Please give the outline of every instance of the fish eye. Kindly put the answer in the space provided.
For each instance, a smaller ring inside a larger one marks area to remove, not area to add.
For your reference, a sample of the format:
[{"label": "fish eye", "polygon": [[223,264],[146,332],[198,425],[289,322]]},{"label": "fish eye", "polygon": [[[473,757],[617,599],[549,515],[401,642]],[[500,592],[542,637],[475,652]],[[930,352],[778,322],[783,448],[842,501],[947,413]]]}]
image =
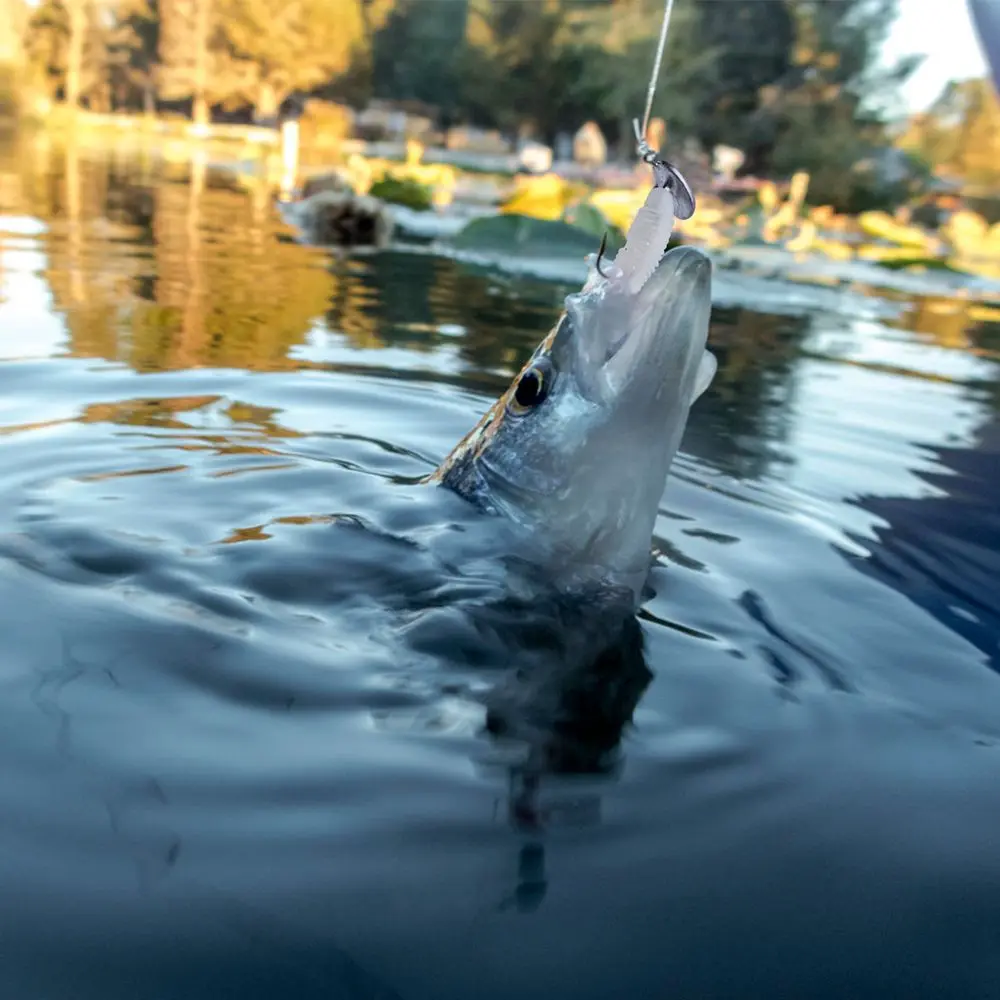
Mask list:
[{"label": "fish eye", "polygon": [[549,393],[553,379],[553,371],[549,362],[543,358],[523,371],[519,378],[510,402],[510,409],[516,414],[522,414],[539,405]]}]

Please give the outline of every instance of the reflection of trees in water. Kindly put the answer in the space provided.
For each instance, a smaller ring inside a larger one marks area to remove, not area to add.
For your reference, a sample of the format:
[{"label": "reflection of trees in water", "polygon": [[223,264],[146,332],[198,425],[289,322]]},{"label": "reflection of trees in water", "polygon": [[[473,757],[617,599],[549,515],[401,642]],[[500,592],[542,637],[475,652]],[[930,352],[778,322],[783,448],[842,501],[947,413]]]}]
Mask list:
[{"label": "reflection of trees in water", "polygon": [[246,191],[217,185],[203,162],[196,159],[183,183],[169,183],[160,175],[144,178],[142,164],[88,153],[71,143],[66,148],[35,159],[32,171],[45,170],[50,181],[30,209],[49,224],[47,276],[57,308],[66,312],[71,354],[124,361],[141,370],[202,366],[259,368],[293,367],[287,356],[292,346],[303,341],[313,322],[324,313],[333,286],[322,255],[288,240],[259,190]]},{"label": "reflection of trees in water", "polygon": [[982,651],[992,668],[1000,672],[1000,594],[996,585],[1000,572],[1000,409],[997,405],[997,389],[992,387],[993,414],[978,431],[972,447],[932,449],[941,472],[919,474],[937,493],[919,498],[865,497],[857,505],[888,523],[871,529],[878,542],[863,541],[870,555],[863,559],[849,557],[856,568],[897,590]]},{"label": "reflection of trees in water", "polygon": [[[966,333],[972,350],[981,357],[992,359],[1000,364],[1000,322],[981,322],[968,326]],[[977,397],[988,405],[994,414],[1000,415],[1000,377],[995,377],[986,383],[977,387]]]},{"label": "reflection of trees in water", "polygon": [[472,375],[487,370],[513,375],[557,319],[565,295],[573,289],[525,279],[517,280],[515,292],[507,281],[495,275],[473,271],[449,259],[430,254],[387,251],[368,257],[335,261],[332,267],[333,292],[327,318],[329,326],[358,348],[398,347],[427,353],[454,345]]},{"label": "reflection of trees in water", "polygon": [[461,346],[462,355],[469,367],[479,370],[499,371],[512,376],[556,323],[563,309],[565,296],[579,288],[520,278],[516,283],[516,290],[506,280],[502,283],[494,276],[468,271],[458,275],[457,288],[462,315],[462,323],[467,332]]},{"label": "reflection of trees in water", "polygon": [[[528,279],[511,280],[429,254],[388,252],[358,261],[337,261],[333,268],[334,289],[327,323],[359,348],[394,346],[429,352],[453,345],[463,360],[467,379],[481,383],[486,372],[497,380],[487,391],[492,391],[515,373],[560,316],[565,296],[576,288]],[[769,315],[742,309],[715,309],[709,343],[719,359],[719,372],[711,390],[698,404],[698,419],[692,422],[686,447],[709,458],[740,477],[757,477],[776,461],[786,460],[780,446],[787,437],[794,367],[809,325],[807,318]],[[461,330],[458,339],[447,332],[448,326]]]},{"label": "reflection of trees in water", "polygon": [[449,324],[461,323],[455,304],[454,267],[451,262],[432,255],[387,251],[371,258],[365,281],[371,286],[366,301],[368,319],[374,321],[374,336],[380,346],[396,346],[419,352],[433,352],[449,339],[443,331]]},{"label": "reflection of trees in water", "polygon": [[50,182],[44,204],[33,207],[50,226],[46,237],[47,265],[45,275],[51,289],[56,307],[65,312],[72,354],[102,357],[114,360],[119,358],[117,329],[121,312],[131,298],[129,288],[134,261],[115,250],[132,236],[128,227],[113,224],[104,213],[108,189],[107,165],[90,157],[72,136],[61,150],[46,150],[37,166],[47,169]]},{"label": "reflection of trees in water", "polygon": [[711,460],[715,465],[740,478],[759,478],[775,463],[789,460],[782,447],[789,434],[791,401],[795,386],[794,371],[809,324],[808,318],[771,315],[740,308],[715,308],[713,312],[708,345],[718,359],[719,369],[710,389],[696,404],[697,419],[690,422],[684,447]]},{"label": "reflection of trees in water", "polygon": [[567,664],[554,657],[552,663],[536,667],[535,671],[514,670],[487,695],[486,731],[493,739],[520,743],[525,756],[508,771],[507,819],[518,829],[539,830],[555,822],[587,822],[599,818],[599,800],[593,796],[545,801],[545,777],[578,776],[613,777],[620,763],[622,738],[652,677],[643,657],[640,628],[634,619],[629,618],[619,640],[601,650],[594,650],[577,664]]},{"label": "reflection of trees in water", "polygon": [[334,332],[346,338],[350,345],[359,349],[375,349],[386,346],[378,320],[376,309],[378,298],[386,292],[393,294],[394,290],[381,288],[373,278],[370,260],[354,260],[348,257],[334,260],[329,273],[331,288],[326,309],[326,324]]},{"label": "reflection of trees in water", "polygon": [[303,341],[314,321],[324,312],[332,289],[322,256],[281,238],[274,219],[253,194],[212,185],[203,165],[195,163],[188,184],[157,183],[153,224],[156,279],[152,302],[137,309],[132,321],[132,363],[139,369],[206,366],[264,369],[293,366],[287,357],[291,347]]},{"label": "reflection of trees in water", "polygon": [[[928,455],[940,469],[916,474],[933,488],[923,497],[861,497],[856,504],[885,523],[871,527],[876,540],[860,539],[869,554],[866,558],[847,557],[857,569],[895,589],[982,651],[992,668],[1000,672],[1000,594],[996,582],[1000,574],[1000,322],[971,323],[964,309],[959,313],[962,343],[981,357],[994,359],[993,377],[964,390],[968,400],[988,413],[969,446],[928,448]],[[943,346],[959,346],[952,342],[945,344],[936,334],[933,339]],[[925,327],[920,332],[933,333]]]},{"label": "reflection of trees in water", "polygon": [[938,346],[951,349],[967,349],[969,345],[967,331],[973,322],[969,315],[969,299],[949,296],[914,296],[898,294],[892,297],[904,304],[904,308],[891,325],[930,339]]}]

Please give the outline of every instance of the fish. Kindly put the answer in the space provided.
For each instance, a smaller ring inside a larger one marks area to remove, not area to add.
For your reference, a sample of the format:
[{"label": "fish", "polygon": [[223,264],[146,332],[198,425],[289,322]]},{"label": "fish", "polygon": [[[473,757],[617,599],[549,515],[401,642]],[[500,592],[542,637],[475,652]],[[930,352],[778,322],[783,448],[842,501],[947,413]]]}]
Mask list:
[{"label": "fish", "polygon": [[582,289],[567,296],[563,313],[503,394],[425,481],[445,486],[490,514],[505,518],[521,530],[528,556],[543,564],[559,589],[605,586],[628,593],[638,607],[651,564],[652,538],[659,505],[694,402],[707,390],[718,366],[707,344],[711,306],[711,262],[705,254],[689,246],[678,246],[661,256],[639,288],[620,268],[604,273],[596,260]]}]

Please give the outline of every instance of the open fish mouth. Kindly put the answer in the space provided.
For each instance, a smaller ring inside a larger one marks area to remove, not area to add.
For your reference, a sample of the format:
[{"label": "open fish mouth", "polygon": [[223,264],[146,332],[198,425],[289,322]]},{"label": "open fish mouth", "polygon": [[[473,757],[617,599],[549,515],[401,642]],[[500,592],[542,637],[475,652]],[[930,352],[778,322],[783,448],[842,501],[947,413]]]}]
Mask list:
[{"label": "open fish mouth", "polygon": [[661,382],[670,365],[682,364],[688,353],[690,336],[699,329],[699,313],[710,307],[711,265],[709,258],[697,249],[681,246],[668,251],[640,291],[632,294],[625,285],[601,281],[566,301],[577,332],[578,381],[587,396],[607,402],[635,383]]}]

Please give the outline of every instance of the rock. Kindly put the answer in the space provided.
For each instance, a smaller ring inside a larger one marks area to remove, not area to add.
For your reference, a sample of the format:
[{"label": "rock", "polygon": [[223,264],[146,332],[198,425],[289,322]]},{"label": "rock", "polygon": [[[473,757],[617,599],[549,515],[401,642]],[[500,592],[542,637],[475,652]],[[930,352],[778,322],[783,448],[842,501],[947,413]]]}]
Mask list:
[{"label": "rock", "polygon": [[282,206],[286,220],[300,230],[306,241],[313,244],[348,248],[362,246],[385,247],[391,238],[393,227],[393,219],[384,202],[371,196],[357,195],[349,191],[321,190],[308,197]]}]

